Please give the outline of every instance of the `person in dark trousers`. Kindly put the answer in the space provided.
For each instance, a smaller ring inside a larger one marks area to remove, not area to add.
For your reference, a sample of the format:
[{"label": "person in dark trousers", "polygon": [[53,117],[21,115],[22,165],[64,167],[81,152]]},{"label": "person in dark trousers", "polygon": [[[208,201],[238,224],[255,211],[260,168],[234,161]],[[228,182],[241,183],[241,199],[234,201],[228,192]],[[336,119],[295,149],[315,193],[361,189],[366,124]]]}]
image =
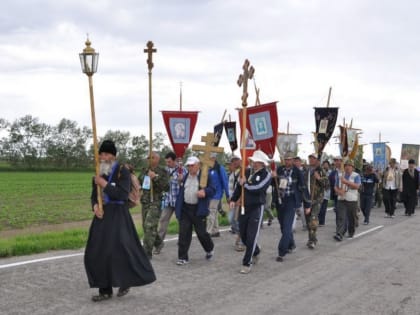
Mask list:
[{"label": "person in dark trousers", "polygon": [[273,174],[273,183],[274,187],[273,192],[273,200],[276,206],[278,219],[281,231],[281,237],[278,246],[278,255],[275,261],[282,262],[287,253],[291,253],[296,247],[293,235],[293,222],[295,214],[295,209],[300,207],[300,205],[303,201],[304,207],[304,212],[309,214],[310,208],[310,198],[309,193],[305,185],[303,174],[297,167],[293,165],[293,155],[290,153],[286,153],[284,158],[285,164],[284,166],[278,166],[276,171]]},{"label": "person in dark trousers", "polygon": [[397,165],[395,158],[390,158],[389,165],[386,169],[382,176],[382,181],[383,185],[382,192],[384,207],[385,205],[386,218],[394,218],[395,214],[397,198],[397,194],[400,189],[401,185],[401,174],[400,170]]},{"label": "person in dark trousers", "polygon": [[[100,175],[94,177],[91,197],[92,209],[95,215],[90,228],[87,244],[85,249],[84,262],[88,281],[91,288],[99,288],[99,294],[92,297],[94,302],[110,299],[113,294],[113,287],[119,287],[117,297],[127,295],[130,287],[146,285],[156,280],[155,274],[151,264],[141,244],[128,207],[128,195],[130,190],[131,178],[128,168],[120,167],[116,159],[117,150],[114,143],[110,140],[104,140],[99,148],[100,168]],[[101,187],[103,201],[103,216],[98,205],[97,184]]]},{"label": "person in dark trousers", "polygon": [[211,260],[214,253],[214,244],[209,234],[206,229],[206,220],[209,213],[209,201],[214,195],[216,190],[210,175],[208,178],[207,186],[201,189],[199,185],[201,175],[200,166],[200,161],[196,156],[192,156],[187,159],[186,164],[188,172],[183,181],[175,204],[175,213],[179,223],[178,252],[178,258],[177,265],[185,265],[189,263],[189,257],[188,252],[191,244],[193,227],[201,244],[206,253],[205,258]]},{"label": "person in dark trousers", "polygon": [[402,188],[400,189],[401,193],[401,198],[403,201],[405,208],[405,215],[410,216],[414,214],[417,203],[417,199],[419,187],[419,171],[415,167],[415,162],[414,158],[409,160],[409,165],[408,169],[404,170],[402,177]]},{"label": "person in dark trousers", "polygon": [[375,187],[379,181],[378,177],[376,175],[373,171],[373,167],[370,165],[365,166],[365,171],[362,177],[362,187],[360,195],[360,207],[362,212],[364,216],[364,225],[368,225],[370,221],[370,213],[373,206],[373,200],[375,192]]},{"label": "person in dark trousers", "polygon": [[242,193],[244,193],[244,214],[240,208],[239,224],[241,239],[246,248],[242,263],[241,274],[248,274],[251,270],[252,266],[256,264],[260,250],[257,242],[263,216],[265,201],[266,203],[266,192],[268,187],[271,183],[271,175],[267,170],[269,160],[266,154],[262,151],[256,150],[249,159],[251,163],[251,168],[246,169],[245,176],[239,179],[238,183],[230,202],[230,208],[233,209],[241,198]]}]

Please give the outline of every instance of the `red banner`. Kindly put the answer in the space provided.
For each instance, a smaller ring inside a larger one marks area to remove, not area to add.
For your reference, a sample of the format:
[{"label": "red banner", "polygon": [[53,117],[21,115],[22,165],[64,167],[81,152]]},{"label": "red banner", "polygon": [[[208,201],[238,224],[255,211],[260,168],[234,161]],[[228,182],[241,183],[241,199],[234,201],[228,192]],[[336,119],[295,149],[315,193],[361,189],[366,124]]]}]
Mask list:
[{"label": "red banner", "polygon": [[162,111],[163,118],[168,135],[176,156],[182,158],[185,152],[188,147],[192,137],[195,127],[197,121],[198,113],[197,111]]},{"label": "red banner", "polygon": [[[255,144],[255,149],[259,149],[265,153],[271,158],[272,158],[275,152],[278,131],[277,102],[269,103],[251,107],[247,107],[246,114],[247,112],[246,124],[246,128]],[[242,131],[242,109],[240,109],[239,114],[240,126]],[[248,151],[246,155],[248,156]]]}]

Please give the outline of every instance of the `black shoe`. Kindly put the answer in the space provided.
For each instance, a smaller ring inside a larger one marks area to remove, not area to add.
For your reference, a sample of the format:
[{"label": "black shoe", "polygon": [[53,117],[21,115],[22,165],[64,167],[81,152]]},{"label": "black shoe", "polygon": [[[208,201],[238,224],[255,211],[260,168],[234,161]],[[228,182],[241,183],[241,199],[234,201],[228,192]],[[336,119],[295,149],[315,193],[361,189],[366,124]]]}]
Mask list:
[{"label": "black shoe", "polygon": [[117,295],[117,297],[121,297],[127,294],[128,294],[130,288],[119,288]]},{"label": "black shoe", "polygon": [[337,233],[334,237],[335,240],[339,242],[343,241],[342,240],[342,237],[339,235]]},{"label": "black shoe", "polygon": [[279,262],[283,262],[284,258],[283,260],[283,256],[277,256],[276,261]]},{"label": "black shoe", "polygon": [[354,236],[354,234],[348,234],[347,238],[353,238]]},{"label": "black shoe", "polygon": [[272,222],[272,219],[268,219],[267,226],[271,226]]},{"label": "black shoe", "polygon": [[112,298],[112,294],[108,294],[100,293],[100,294],[92,296],[92,298],[91,298],[93,302],[98,302],[110,299]]},{"label": "black shoe", "polygon": [[215,232],[217,233],[213,233],[209,236],[214,237],[220,237],[220,232]]}]

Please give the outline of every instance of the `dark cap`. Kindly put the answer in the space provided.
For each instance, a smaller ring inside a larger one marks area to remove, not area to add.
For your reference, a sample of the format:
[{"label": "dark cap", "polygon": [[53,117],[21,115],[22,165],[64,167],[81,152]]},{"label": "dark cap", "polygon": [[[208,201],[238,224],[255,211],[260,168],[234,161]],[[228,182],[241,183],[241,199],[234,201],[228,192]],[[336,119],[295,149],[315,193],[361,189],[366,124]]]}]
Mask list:
[{"label": "dark cap", "polygon": [[416,164],[414,159],[410,159],[408,163],[411,164]]},{"label": "dark cap", "polygon": [[113,141],[111,140],[104,140],[101,145],[99,149],[99,154],[104,153],[109,153],[115,156],[116,156],[117,150],[115,145]]}]

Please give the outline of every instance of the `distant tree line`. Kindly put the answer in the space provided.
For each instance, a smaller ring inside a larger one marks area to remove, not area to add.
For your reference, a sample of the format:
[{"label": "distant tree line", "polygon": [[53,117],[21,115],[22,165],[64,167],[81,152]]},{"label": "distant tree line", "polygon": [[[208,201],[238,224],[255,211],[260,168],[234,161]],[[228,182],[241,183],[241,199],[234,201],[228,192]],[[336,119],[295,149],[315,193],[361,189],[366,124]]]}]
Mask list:
[{"label": "distant tree line", "polygon": [[[57,125],[53,126],[40,122],[38,118],[27,115],[11,123],[0,117],[0,160],[14,168],[31,170],[44,169],[63,169],[67,170],[82,169],[92,169],[94,165],[92,130],[87,127],[80,127],[76,122],[63,118]],[[109,130],[98,140],[111,139],[116,143],[119,160],[132,164],[137,170],[146,166],[148,162],[149,141],[144,135],[132,136],[129,132]],[[154,134],[153,149],[164,155],[172,149],[165,142],[165,134],[158,132]]]}]

